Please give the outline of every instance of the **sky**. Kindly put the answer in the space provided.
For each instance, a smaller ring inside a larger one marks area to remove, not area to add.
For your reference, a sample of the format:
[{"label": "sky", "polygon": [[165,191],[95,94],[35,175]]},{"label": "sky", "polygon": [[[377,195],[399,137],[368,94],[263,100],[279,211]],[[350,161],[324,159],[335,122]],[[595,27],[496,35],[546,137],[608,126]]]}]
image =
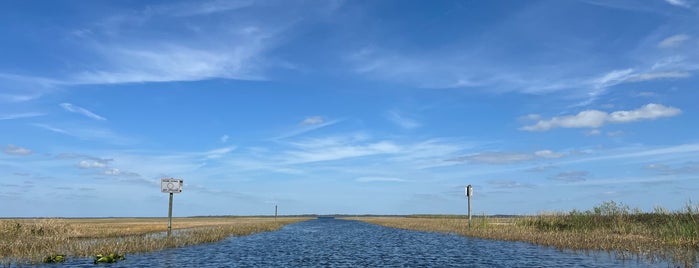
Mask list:
[{"label": "sky", "polygon": [[174,195],[173,216],[218,215],[271,215],[276,204],[281,215],[316,214],[467,214],[466,185],[473,185],[473,215],[526,214],[589,209],[606,201],[619,202],[649,212],[660,206],[673,211],[696,203],[699,180],[699,0],[407,1],[403,0],[359,1],[77,1],[0,1],[0,217],[78,217],[167,216],[168,194],[159,192],[161,178],[184,179],[183,192]]}]

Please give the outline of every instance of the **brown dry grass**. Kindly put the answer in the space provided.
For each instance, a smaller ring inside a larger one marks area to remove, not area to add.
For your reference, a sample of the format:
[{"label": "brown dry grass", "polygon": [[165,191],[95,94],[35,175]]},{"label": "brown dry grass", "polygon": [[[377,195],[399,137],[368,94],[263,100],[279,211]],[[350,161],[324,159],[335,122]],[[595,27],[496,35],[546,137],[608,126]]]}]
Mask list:
[{"label": "brown dry grass", "polygon": [[262,217],[202,217],[198,218],[173,218],[173,235],[169,238],[164,234],[167,230],[167,218],[117,218],[95,219],[6,219],[0,220],[0,263],[21,263],[28,262],[35,263],[52,254],[64,254],[69,257],[73,256],[86,257],[98,254],[150,252],[168,248],[214,242],[233,236],[247,235],[253,233],[276,230],[287,224],[307,220],[308,218],[293,218],[281,217],[277,219]]},{"label": "brown dry grass", "polygon": [[697,247],[692,244],[679,244],[666,241],[651,230],[640,230],[636,232],[619,232],[611,229],[571,230],[545,230],[528,223],[542,216],[510,218],[498,218],[478,217],[473,219],[471,228],[469,228],[467,219],[458,217],[445,217],[433,216],[431,217],[356,217],[351,219],[389,227],[404,229],[434,232],[451,233],[471,237],[496,240],[519,241],[565,249],[582,250],[602,250],[615,252],[619,257],[628,258],[632,256],[650,259],[662,259],[674,262],[675,264],[693,267],[697,258]]}]

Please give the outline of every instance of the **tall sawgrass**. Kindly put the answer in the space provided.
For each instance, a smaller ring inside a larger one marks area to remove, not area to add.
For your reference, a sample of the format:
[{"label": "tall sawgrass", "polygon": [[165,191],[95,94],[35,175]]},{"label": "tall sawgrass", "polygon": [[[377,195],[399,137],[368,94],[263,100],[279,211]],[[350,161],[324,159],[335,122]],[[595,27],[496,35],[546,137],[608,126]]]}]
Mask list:
[{"label": "tall sawgrass", "polygon": [[276,230],[287,224],[304,220],[306,218],[280,218],[276,221],[272,218],[187,218],[174,220],[180,227],[169,237],[165,234],[166,228],[165,220],[159,219],[30,219],[0,220],[0,264],[23,263],[35,263],[40,262],[48,256],[63,255],[69,257],[90,257],[98,254],[150,252],[169,248],[215,242],[230,236],[238,236],[260,232]]},{"label": "tall sawgrass", "polygon": [[653,213],[643,212],[638,209],[632,209],[626,204],[609,201],[586,211],[580,211],[574,210],[568,213],[543,214],[532,217],[524,217],[517,224],[536,228],[542,231],[558,231],[582,233],[589,233],[597,231],[619,235],[632,235],[648,237],[657,240],[666,245],[692,247],[699,248],[699,207],[689,203],[681,210],[672,212],[657,206]]},{"label": "tall sawgrass", "polygon": [[699,259],[699,206],[688,203],[683,210],[671,211],[658,207],[652,212],[643,212],[638,209],[633,209],[622,203],[608,201],[585,211],[574,210],[569,212],[542,213],[535,216],[519,216],[507,218],[489,217],[474,217],[470,228],[466,218],[457,216],[411,217],[358,217],[353,219],[395,228],[460,234],[465,236],[499,240],[520,241],[565,249],[582,250],[603,250],[615,252],[618,258],[633,255],[650,259],[657,258],[668,260],[692,268]]}]

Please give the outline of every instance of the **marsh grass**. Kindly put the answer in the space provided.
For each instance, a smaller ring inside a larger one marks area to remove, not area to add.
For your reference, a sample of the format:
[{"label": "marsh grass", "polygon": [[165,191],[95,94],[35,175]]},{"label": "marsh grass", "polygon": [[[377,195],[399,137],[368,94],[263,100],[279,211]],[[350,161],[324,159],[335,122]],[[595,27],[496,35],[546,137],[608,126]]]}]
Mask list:
[{"label": "marsh grass", "polygon": [[631,209],[626,205],[610,201],[586,211],[572,211],[568,213],[543,213],[539,215],[503,218],[489,217],[474,217],[470,229],[466,218],[457,216],[405,217],[358,217],[353,219],[395,228],[460,234],[465,236],[498,240],[521,241],[564,249],[581,250],[602,250],[614,252],[617,257],[624,258],[631,256],[642,257],[651,260],[661,259],[691,267],[697,262],[699,246],[699,207],[689,204],[681,211],[670,212],[658,207],[653,213],[644,213],[637,209]]},{"label": "marsh grass", "polygon": [[229,237],[276,230],[287,224],[302,221],[308,218],[294,218],[280,217],[276,221],[272,218],[234,217],[204,217],[200,218],[173,218],[173,236],[164,235],[167,230],[167,219],[157,218],[136,218],[132,219],[120,218],[96,219],[10,219],[0,220],[0,263],[38,263],[50,256],[63,255],[67,257],[93,257],[98,254],[105,254],[115,253],[126,254],[155,251],[169,248],[215,242]]}]

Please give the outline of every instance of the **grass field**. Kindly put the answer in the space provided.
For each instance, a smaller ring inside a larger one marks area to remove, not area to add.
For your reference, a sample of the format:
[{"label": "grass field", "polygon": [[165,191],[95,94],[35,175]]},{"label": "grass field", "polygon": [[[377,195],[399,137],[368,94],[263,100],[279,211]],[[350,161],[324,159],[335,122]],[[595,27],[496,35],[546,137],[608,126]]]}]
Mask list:
[{"label": "grass field", "polygon": [[227,237],[245,235],[260,232],[277,230],[286,224],[307,220],[309,218],[293,217],[281,217],[277,219],[265,217],[196,217],[192,218],[173,218],[173,235],[167,238],[167,218],[125,218],[75,219],[0,219],[0,263],[38,263],[48,256],[63,255],[70,257],[90,257],[99,254],[119,253],[124,254],[155,251],[167,248],[178,247],[219,241]]},{"label": "grass field", "polygon": [[613,251],[619,256],[639,256],[651,259],[658,258],[672,261],[678,264],[693,267],[697,260],[699,249],[699,207],[687,205],[686,210],[671,212],[658,207],[654,213],[645,213],[614,202],[606,202],[588,211],[574,211],[566,213],[549,213],[532,216],[497,218],[483,216],[473,218],[470,229],[466,217],[452,216],[386,217],[357,217],[352,219],[390,227],[414,230],[453,233],[471,237],[500,240],[521,241],[547,246],[577,250],[600,250]]}]

